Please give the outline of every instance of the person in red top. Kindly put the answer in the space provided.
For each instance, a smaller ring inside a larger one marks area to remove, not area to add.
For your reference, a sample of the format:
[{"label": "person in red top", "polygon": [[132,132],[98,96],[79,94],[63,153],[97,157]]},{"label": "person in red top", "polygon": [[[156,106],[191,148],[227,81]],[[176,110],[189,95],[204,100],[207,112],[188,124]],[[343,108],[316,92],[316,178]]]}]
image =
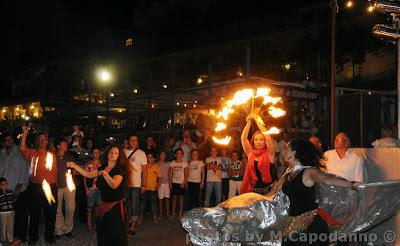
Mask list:
[{"label": "person in red top", "polygon": [[[247,123],[242,133],[241,140],[244,151],[248,157],[248,163],[246,167],[244,176],[240,191],[241,194],[249,192],[266,193],[268,187],[276,178],[276,167],[270,163],[274,163],[275,153],[274,147],[271,136],[264,133],[268,130],[257,120],[258,115],[250,114],[246,119]],[[249,131],[253,120],[255,121],[260,131],[255,131],[250,141],[248,139]]]},{"label": "person in red top", "polygon": [[[46,180],[50,186],[54,198],[57,198],[57,174],[56,155],[50,148],[47,133],[38,133],[38,147],[35,149],[31,149],[26,146],[26,141],[28,130],[27,126],[22,126],[23,133],[20,148],[22,154],[31,164],[28,188],[26,192],[29,203],[30,212],[29,229],[29,243],[34,244],[38,241],[39,237],[38,233],[40,216],[42,207],[45,219],[45,239],[47,243],[54,244],[55,242],[54,234],[57,205],[57,201],[49,203],[46,198],[42,186],[43,181]],[[46,167],[46,159],[50,154],[52,158],[51,169]]]}]

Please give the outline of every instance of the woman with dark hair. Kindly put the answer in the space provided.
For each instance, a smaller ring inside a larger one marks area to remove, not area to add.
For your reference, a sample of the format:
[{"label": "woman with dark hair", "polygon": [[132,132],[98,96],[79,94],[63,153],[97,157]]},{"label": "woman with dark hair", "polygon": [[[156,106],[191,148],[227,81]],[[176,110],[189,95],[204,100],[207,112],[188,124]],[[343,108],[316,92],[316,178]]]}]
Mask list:
[{"label": "woman with dark hair", "polygon": [[[277,177],[276,174],[276,169],[275,165],[270,163],[274,163],[275,151],[271,136],[265,133],[267,130],[257,119],[258,115],[250,114],[246,119],[247,123],[243,130],[241,137],[241,142],[245,153],[248,157],[248,163],[246,167],[244,176],[240,191],[241,194],[249,192],[263,193],[267,193],[267,187],[275,181]],[[248,139],[249,132],[253,119],[260,130],[254,133],[250,141]]]},{"label": "woman with dark hair", "polygon": [[96,183],[101,195],[101,201],[100,208],[97,210],[96,215],[98,219],[96,229],[98,244],[99,246],[118,245],[127,245],[127,236],[124,221],[123,186],[123,182],[125,178],[127,159],[123,151],[114,145],[106,152],[106,157],[107,159],[101,167],[96,171],[89,172],[72,162],[68,162],[68,166],[76,170],[86,178],[97,178],[97,183]]},{"label": "woman with dark hair", "polygon": [[[283,240],[282,245],[329,245],[329,232],[327,222],[335,224],[337,222],[323,210],[319,208],[315,198],[315,184],[319,183],[343,187],[350,187],[354,190],[359,183],[348,181],[345,179],[324,173],[320,170],[323,157],[322,153],[315,148],[312,143],[306,140],[298,139],[293,139],[287,145],[284,151],[283,160],[291,165],[281,179],[283,182],[282,191],[288,196],[290,201],[288,222],[283,232]],[[309,241],[301,242],[300,237],[305,237],[309,239],[313,235],[318,235],[315,242],[310,243]],[[326,236],[322,237],[318,236],[325,233]]]}]

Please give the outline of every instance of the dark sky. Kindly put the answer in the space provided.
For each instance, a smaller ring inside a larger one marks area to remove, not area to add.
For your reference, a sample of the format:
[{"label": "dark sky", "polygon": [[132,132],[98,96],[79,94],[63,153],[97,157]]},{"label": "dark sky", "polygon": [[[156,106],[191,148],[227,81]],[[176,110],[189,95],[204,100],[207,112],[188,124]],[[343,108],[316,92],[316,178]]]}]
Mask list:
[{"label": "dark sky", "polygon": [[[186,49],[207,44],[206,42],[192,42],[192,40],[201,40],[195,36],[201,37],[210,30],[217,34],[219,28],[223,28],[231,22],[236,20],[258,18],[267,18],[272,13],[281,13],[284,19],[287,10],[303,6],[315,1],[280,1],[252,0],[247,1],[231,0],[193,0],[179,1],[157,0],[106,1],[102,0],[92,1],[6,0],[0,2],[1,34],[1,66],[0,71],[1,95],[5,95],[9,90],[10,81],[24,71],[35,69],[43,64],[56,61],[63,58],[76,59],[94,54],[99,55],[119,47],[127,33],[133,34],[138,41],[138,49],[147,51],[141,55],[154,55]],[[146,2],[157,5],[173,2],[171,6],[167,4],[164,9],[170,13],[167,19],[151,19],[145,23],[141,23],[134,17],[147,15],[142,12],[137,13],[137,10],[146,10]]]}]

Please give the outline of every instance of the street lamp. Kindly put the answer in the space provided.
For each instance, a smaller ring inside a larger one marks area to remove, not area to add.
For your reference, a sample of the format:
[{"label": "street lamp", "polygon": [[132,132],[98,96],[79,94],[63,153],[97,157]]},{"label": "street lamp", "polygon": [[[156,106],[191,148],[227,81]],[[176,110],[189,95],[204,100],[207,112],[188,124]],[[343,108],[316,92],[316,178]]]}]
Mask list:
[{"label": "street lamp", "polygon": [[[97,71],[97,76],[101,83],[102,82],[104,84],[109,84],[112,78],[110,71],[104,68],[102,68]],[[106,116],[105,123],[106,133],[108,133],[109,129],[109,110],[110,106],[109,99],[110,101],[110,96],[113,97],[114,95],[112,92],[112,96],[108,91],[109,88],[107,88],[106,90],[105,88],[106,102]]]}]

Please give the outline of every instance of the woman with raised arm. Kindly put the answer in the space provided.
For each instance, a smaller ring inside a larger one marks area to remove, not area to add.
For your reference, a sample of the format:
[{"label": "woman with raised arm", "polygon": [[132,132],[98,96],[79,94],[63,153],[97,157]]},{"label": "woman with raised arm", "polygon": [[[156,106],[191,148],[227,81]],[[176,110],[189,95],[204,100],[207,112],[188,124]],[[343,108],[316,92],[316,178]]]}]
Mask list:
[{"label": "woman with raised arm", "polygon": [[[241,183],[240,193],[254,192],[263,194],[267,192],[267,187],[275,181],[277,177],[275,164],[274,166],[275,151],[271,136],[266,134],[267,130],[260,122],[256,120],[258,116],[254,114],[250,114],[246,119],[247,123],[242,132],[241,139],[242,146],[245,153],[248,157],[248,163],[246,167],[242,185]],[[248,139],[248,135],[253,120],[258,127],[259,131],[254,132],[250,141]]]},{"label": "woman with raised arm", "polygon": [[[283,231],[283,240],[282,245],[294,245],[298,246],[305,245],[329,245],[329,232],[327,222],[338,225],[341,223],[333,218],[323,210],[318,207],[315,194],[315,184],[319,183],[355,189],[359,183],[355,182],[350,182],[345,179],[324,173],[320,170],[322,157],[322,153],[315,148],[312,143],[306,140],[294,139],[289,142],[285,148],[283,158],[290,166],[281,179],[283,182],[282,190],[288,197],[290,202],[289,209],[289,219]],[[308,241],[311,237],[316,236],[313,241]],[[319,235],[326,234],[323,236]]]},{"label": "woman with raised arm", "polygon": [[101,203],[99,208],[96,213],[97,218],[98,218],[96,230],[98,243],[99,246],[118,245],[122,246],[127,245],[127,236],[124,217],[125,217],[123,199],[123,182],[125,178],[127,159],[123,151],[116,146],[112,146],[106,153],[106,161],[104,161],[102,166],[97,169],[99,170],[90,172],[72,162],[67,163],[68,166],[74,169],[87,178],[94,178],[98,177],[96,183],[101,195]]}]

